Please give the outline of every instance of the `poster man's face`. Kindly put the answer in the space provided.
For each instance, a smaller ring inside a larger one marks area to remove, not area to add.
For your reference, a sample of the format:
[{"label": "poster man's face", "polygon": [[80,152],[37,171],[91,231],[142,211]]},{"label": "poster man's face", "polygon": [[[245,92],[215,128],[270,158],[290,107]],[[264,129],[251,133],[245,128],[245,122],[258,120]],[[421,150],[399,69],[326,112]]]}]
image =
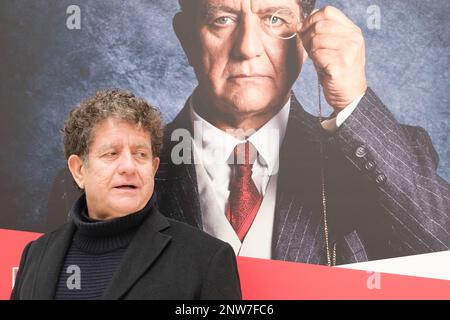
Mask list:
[{"label": "poster man's face", "polygon": [[270,20],[273,13],[280,8],[288,8],[300,16],[300,7],[297,0],[199,0],[195,18],[191,27],[193,31],[190,44],[183,43],[190,62],[193,66],[199,82],[200,93],[204,103],[208,103],[208,107],[219,108],[221,112],[228,113],[248,114],[265,112],[269,109],[278,107],[286,101],[291,88],[299,73],[303,62],[306,57],[302,50],[297,49],[296,39],[285,40],[277,38],[270,34],[264,26]]}]

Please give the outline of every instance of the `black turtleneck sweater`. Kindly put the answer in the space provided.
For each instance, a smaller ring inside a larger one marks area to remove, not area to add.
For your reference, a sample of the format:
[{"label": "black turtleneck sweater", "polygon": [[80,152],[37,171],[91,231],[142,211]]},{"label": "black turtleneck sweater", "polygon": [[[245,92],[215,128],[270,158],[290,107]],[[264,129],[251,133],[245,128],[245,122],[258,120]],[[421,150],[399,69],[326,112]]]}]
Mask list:
[{"label": "black turtleneck sweater", "polygon": [[56,290],[55,299],[60,300],[83,299],[97,299],[101,297],[111,282],[113,276],[118,268],[124,254],[137,230],[151,210],[155,202],[155,193],[145,207],[141,211],[119,218],[101,221],[92,219],[88,216],[85,196],[81,197],[75,204],[71,212],[72,223],[77,227],[70,247],[67,252]]}]

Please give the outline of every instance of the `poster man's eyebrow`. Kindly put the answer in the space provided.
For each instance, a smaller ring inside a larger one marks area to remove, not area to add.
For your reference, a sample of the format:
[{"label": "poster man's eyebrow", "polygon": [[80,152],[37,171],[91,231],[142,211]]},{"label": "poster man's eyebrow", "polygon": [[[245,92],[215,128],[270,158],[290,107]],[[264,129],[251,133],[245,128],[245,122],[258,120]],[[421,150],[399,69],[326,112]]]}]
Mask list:
[{"label": "poster man's eyebrow", "polygon": [[206,18],[210,18],[215,16],[219,13],[229,13],[233,14],[238,15],[240,14],[240,10],[237,9],[229,6],[224,5],[220,5],[208,4],[204,10],[203,11],[203,16]]},{"label": "poster man's eyebrow", "polygon": [[[203,17],[207,19],[215,17],[218,13],[228,13],[236,15],[238,15],[242,12],[240,10],[226,5],[223,5],[207,4],[203,11]],[[271,6],[269,7],[262,8],[256,13],[259,14],[272,14],[280,10],[293,10],[291,7],[287,6]]]},{"label": "poster man's eyebrow", "polygon": [[288,10],[292,11],[292,8],[291,8],[287,6],[271,6],[269,7],[262,8],[256,13],[259,14],[263,14],[272,13],[272,14],[280,10]]}]

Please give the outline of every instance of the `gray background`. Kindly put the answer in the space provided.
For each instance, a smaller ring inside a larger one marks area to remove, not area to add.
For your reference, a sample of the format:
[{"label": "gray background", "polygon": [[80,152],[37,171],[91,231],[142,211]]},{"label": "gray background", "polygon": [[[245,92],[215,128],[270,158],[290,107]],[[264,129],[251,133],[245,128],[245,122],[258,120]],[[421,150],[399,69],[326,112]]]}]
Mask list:
[{"label": "gray background", "polygon": [[[82,99],[102,88],[119,87],[131,90],[160,107],[167,121],[173,119],[196,84],[195,77],[185,58],[171,27],[171,20],[178,7],[177,0],[105,0],[99,1],[31,0],[0,0],[0,193],[2,209],[0,216],[0,228],[46,232],[63,222],[66,214],[62,206],[52,214],[49,209],[52,202],[61,200],[59,181],[65,164],[62,152],[62,138],[59,131],[70,109]],[[317,5],[332,4],[342,10],[364,30],[367,50],[367,73],[369,84],[401,122],[424,127],[430,134],[441,158],[439,173],[448,181],[450,177],[450,149],[448,141],[450,112],[449,63],[450,0],[371,1],[355,0],[322,1]],[[309,61],[293,89],[306,109],[315,114],[317,101],[316,76]],[[72,4],[80,5],[82,17],[81,30],[67,30],[66,25],[66,8]],[[381,30],[369,30],[366,24],[367,8],[374,4],[381,8]],[[69,204],[72,199],[62,199]]]}]

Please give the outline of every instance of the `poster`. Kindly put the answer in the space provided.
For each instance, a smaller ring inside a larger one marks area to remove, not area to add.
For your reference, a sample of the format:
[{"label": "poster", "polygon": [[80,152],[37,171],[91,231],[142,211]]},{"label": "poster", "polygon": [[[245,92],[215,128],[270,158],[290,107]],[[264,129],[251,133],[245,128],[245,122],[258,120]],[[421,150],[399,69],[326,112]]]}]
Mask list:
[{"label": "poster", "polygon": [[[18,264],[18,258],[25,244],[39,234],[55,230],[68,220],[68,212],[79,195],[74,187],[64,159],[61,129],[71,109],[98,90],[109,88],[122,88],[133,92],[159,108],[166,122],[172,121],[183,107],[197,85],[197,80],[172,26],[173,17],[180,9],[177,1],[150,1],[144,0],[126,1],[32,1],[16,0],[1,2],[0,7],[1,96],[0,136],[3,153],[0,159],[1,197],[3,208],[0,218],[0,227],[3,233],[0,254],[14,258],[16,265],[4,265],[0,276],[6,284],[2,298],[7,298]],[[385,1],[318,1],[316,7],[335,6],[351,19],[362,30],[365,42],[366,74],[368,85],[400,123],[424,128],[430,136],[439,158],[437,172],[444,181],[450,181],[450,151],[448,142],[449,122],[449,55],[448,16],[450,6],[445,0],[428,2],[418,1],[399,2]],[[447,267],[430,272],[429,265],[449,266],[450,260],[444,249],[449,243],[448,202],[437,203],[441,224],[440,249],[426,251],[437,251],[438,255],[428,256],[413,264],[409,260],[393,268],[383,268],[388,262],[378,262],[377,267],[369,266],[368,270],[450,280]],[[294,93],[306,112],[318,115],[317,73],[312,62],[308,58],[292,88]],[[297,239],[303,233],[292,230],[292,236],[286,240],[285,256],[275,254],[276,246],[271,238],[269,244],[274,264],[283,269],[282,260],[300,264],[309,262],[300,249],[295,253],[289,250],[290,238]],[[243,268],[258,268],[258,260],[243,259],[239,262]],[[326,115],[331,115],[332,110],[322,93],[321,101]],[[341,264],[361,263],[370,258],[363,256],[360,260],[343,260]],[[364,282],[375,274],[362,272]],[[30,235],[10,233],[11,230],[34,233]],[[404,265],[422,266],[418,271],[409,269]],[[20,238],[16,249],[8,245]],[[266,298],[249,293],[248,298]],[[295,218],[289,226],[296,229]],[[343,189],[347,186],[348,181],[342,181]],[[384,229],[377,235],[383,239]],[[294,292],[291,298],[302,297]],[[379,240],[372,234],[372,241]],[[315,264],[327,264],[318,260]]]}]

